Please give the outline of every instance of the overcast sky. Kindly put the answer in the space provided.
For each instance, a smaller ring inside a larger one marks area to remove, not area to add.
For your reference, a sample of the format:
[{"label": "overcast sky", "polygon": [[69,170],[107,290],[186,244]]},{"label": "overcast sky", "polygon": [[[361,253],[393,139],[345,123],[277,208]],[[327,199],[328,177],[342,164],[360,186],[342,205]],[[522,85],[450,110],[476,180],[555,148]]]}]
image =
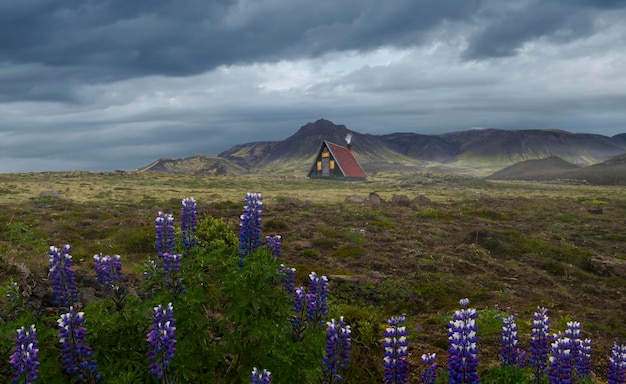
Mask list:
[{"label": "overcast sky", "polygon": [[70,170],[132,170],[163,157],[185,157],[200,153],[217,154],[239,143],[285,139],[305,124],[324,118],[362,133],[381,134],[397,132],[432,134],[482,127],[509,129],[548,128],[613,136],[626,130],[626,0],[154,0],[0,0],[0,173]]}]

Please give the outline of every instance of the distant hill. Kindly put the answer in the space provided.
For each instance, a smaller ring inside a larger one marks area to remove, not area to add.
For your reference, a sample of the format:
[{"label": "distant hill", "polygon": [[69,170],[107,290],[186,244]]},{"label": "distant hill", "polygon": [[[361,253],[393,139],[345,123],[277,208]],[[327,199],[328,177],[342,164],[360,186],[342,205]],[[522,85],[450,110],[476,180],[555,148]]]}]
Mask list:
[{"label": "distant hill", "polygon": [[622,185],[626,186],[626,153],[603,162],[585,167],[580,167],[555,157],[547,159],[524,161],[505,168],[487,177],[488,179],[501,180],[536,180],[540,181],[551,180],[575,180],[596,185]]},{"label": "distant hill", "polygon": [[225,159],[214,156],[209,156],[200,154],[192,157],[174,159],[170,158],[160,159],[143,168],[136,170],[139,172],[151,172],[181,174],[195,174],[200,175],[204,174],[217,175],[239,175],[248,173],[246,169],[236,164]]},{"label": "distant hill", "polygon": [[265,172],[284,174],[306,174],[321,144],[325,140],[341,145],[346,145],[346,137],[350,134],[355,156],[368,173],[387,170],[432,170],[461,173],[477,176],[486,176],[521,161],[557,158],[577,166],[588,166],[602,162],[626,152],[626,133],[610,137],[593,134],[576,134],[564,131],[550,130],[520,130],[474,129],[437,135],[425,135],[414,133],[396,133],[381,135],[363,134],[321,118],[315,122],[305,124],[294,134],[281,141],[253,142],[236,145],[215,156],[198,155],[190,158],[172,159],[162,159],[140,170],[148,172],[236,174]]},{"label": "distant hill", "polygon": [[498,171],[486,177],[487,179],[504,180],[540,180],[563,179],[563,175],[572,170],[581,168],[580,166],[570,163],[556,156],[545,158],[522,161]]}]

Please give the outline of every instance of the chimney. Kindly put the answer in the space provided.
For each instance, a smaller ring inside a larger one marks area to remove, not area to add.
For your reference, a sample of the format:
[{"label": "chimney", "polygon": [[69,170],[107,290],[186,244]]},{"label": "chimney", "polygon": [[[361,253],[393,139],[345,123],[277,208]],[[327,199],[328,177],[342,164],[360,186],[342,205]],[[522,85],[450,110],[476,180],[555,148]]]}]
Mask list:
[{"label": "chimney", "polygon": [[345,138],[347,145],[348,146],[346,146],[348,150],[352,150],[352,146],[351,141],[352,137],[352,133],[348,133]]}]

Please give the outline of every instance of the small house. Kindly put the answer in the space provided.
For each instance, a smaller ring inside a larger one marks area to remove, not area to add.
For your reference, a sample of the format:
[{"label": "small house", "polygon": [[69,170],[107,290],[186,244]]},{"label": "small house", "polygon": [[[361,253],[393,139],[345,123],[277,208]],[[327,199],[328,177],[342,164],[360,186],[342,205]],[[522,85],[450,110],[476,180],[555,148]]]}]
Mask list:
[{"label": "small house", "polygon": [[353,154],[351,143],[344,147],[324,140],[307,176],[313,178],[327,178],[350,179],[362,180],[366,178],[365,172]]}]

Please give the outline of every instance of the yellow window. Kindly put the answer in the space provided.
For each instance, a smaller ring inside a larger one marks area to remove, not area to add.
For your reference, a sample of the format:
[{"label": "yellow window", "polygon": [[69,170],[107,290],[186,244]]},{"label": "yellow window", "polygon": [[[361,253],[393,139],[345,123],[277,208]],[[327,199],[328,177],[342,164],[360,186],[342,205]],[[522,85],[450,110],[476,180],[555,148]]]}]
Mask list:
[{"label": "yellow window", "polygon": [[323,158],[329,157],[329,152],[323,152],[322,155]]},{"label": "yellow window", "polygon": [[330,168],[331,170],[335,169],[335,162],[334,160],[330,160]]},{"label": "yellow window", "polygon": [[317,170],[320,171],[321,171],[322,167],[322,165],[321,161],[318,161],[317,164]]}]

